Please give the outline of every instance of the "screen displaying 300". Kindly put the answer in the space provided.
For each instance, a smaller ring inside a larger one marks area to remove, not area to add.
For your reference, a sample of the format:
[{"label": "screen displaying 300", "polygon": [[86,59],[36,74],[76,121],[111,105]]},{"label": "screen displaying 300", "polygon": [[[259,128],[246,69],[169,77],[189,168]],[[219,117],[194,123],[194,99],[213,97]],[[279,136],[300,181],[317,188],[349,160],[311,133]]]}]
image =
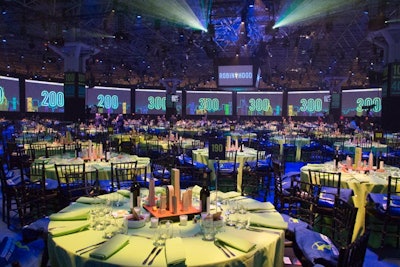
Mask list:
[{"label": "screen displaying 300", "polygon": [[237,92],[237,115],[258,116],[260,115],[265,116],[282,116],[282,110],[283,92]]}]

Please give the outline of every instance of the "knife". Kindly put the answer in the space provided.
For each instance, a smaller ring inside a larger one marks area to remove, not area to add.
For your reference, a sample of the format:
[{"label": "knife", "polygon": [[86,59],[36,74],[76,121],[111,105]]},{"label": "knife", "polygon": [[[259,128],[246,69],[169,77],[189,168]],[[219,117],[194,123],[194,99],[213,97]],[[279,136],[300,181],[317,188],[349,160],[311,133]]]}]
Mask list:
[{"label": "knife", "polygon": [[80,249],[76,250],[76,253],[78,253],[92,247],[101,245],[102,244],[106,242],[106,240],[104,241],[102,241],[98,243],[91,245],[88,246]]},{"label": "knife", "polygon": [[235,257],[236,256],[226,245],[222,243],[217,243],[224,248],[230,255]]},{"label": "knife", "polygon": [[213,243],[216,245],[229,259],[230,257],[230,256],[224,248],[216,242]]},{"label": "knife", "polygon": [[155,259],[160,253],[163,248],[161,246],[161,249],[160,247],[154,256],[150,261],[148,264],[149,265],[151,265]]},{"label": "knife", "polygon": [[154,247],[153,248],[149,254],[142,263],[142,265],[145,265],[149,259],[152,254],[156,251],[157,247],[156,246]]}]

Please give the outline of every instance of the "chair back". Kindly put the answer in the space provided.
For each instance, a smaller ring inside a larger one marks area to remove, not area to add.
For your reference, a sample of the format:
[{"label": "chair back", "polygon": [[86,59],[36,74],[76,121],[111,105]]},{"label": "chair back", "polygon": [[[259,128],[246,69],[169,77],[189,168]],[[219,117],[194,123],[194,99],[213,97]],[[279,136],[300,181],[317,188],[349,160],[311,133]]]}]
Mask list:
[{"label": "chair back", "polygon": [[356,267],[363,267],[366,252],[370,233],[369,232],[365,232],[364,234],[359,237],[353,242],[347,246],[345,247],[340,248],[338,262],[337,267],[349,267],[347,266]]},{"label": "chair back", "polygon": [[63,145],[60,145],[56,146],[46,146],[46,156],[47,158],[52,156],[59,155],[63,155],[64,153],[64,147]]},{"label": "chair back", "polygon": [[339,197],[335,197],[335,202],[333,214],[332,233],[331,237],[335,244],[339,246],[345,246],[351,243],[353,235],[354,227],[358,209],[351,204],[344,200]]},{"label": "chair back", "polygon": [[291,217],[299,219],[304,222],[311,226],[315,225],[314,224],[314,220],[316,215],[314,211],[316,206],[318,205],[318,201],[321,190],[321,187],[318,185],[314,185],[306,181],[297,180],[292,177],[290,186],[291,190],[289,200],[289,214]]},{"label": "chair back", "polygon": [[388,179],[388,185],[386,201],[386,214],[395,216],[400,217],[400,177],[389,176]]},{"label": "chair back", "polygon": [[133,181],[136,180],[136,176],[137,161],[132,161],[128,162],[116,162],[118,163],[112,162],[111,165],[111,192],[114,192],[115,190],[124,189],[129,189]]},{"label": "chair back", "polygon": [[335,195],[340,196],[341,172],[331,172],[327,171],[313,170],[309,169],[309,180],[311,184],[316,185],[320,185],[323,187],[328,187],[336,189],[334,191],[326,192],[327,194],[331,194],[333,193]]},{"label": "chair back", "polygon": [[79,197],[84,196],[92,196],[98,194],[99,185],[98,180],[98,173],[96,170],[92,171],[86,171],[85,162],[80,164],[55,164],[56,173],[58,182],[59,192],[62,199],[62,206],[69,205],[70,202],[76,201]]}]

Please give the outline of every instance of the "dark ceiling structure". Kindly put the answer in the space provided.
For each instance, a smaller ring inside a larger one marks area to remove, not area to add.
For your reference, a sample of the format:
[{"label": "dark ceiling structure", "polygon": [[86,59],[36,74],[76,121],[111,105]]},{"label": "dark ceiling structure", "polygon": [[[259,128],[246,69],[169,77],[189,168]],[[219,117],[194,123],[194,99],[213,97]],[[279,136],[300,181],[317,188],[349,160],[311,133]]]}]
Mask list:
[{"label": "dark ceiling structure", "polygon": [[151,2],[168,6],[171,1],[165,0],[70,0],[66,1],[56,0],[2,0],[1,4],[0,25],[1,48],[0,72],[4,74],[42,80],[63,80],[65,63],[62,55],[56,53],[69,43],[78,42],[87,46],[92,53],[83,63],[88,85],[114,85],[142,87],[160,87],[160,78],[179,78],[181,88],[216,88],[216,64],[227,58],[251,58],[261,70],[262,80],[260,87],[268,89],[297,88],[331,88],[337,86],[366,87],[376,83],[376,74],[380,74],[386,64],[383,49],[368,38],[369,33],[385,26],[385,21],[400,19],[400,6],[397,0],[349,0],[350,5],[339,12],[322,14],[316,19],[277,28],[273,28],[288,1],[280,0],[242,0],[186,1],[190,7],[208,7],[207,32],[178,24],[179,16],[170,20],[159,11],[137,8]]}]

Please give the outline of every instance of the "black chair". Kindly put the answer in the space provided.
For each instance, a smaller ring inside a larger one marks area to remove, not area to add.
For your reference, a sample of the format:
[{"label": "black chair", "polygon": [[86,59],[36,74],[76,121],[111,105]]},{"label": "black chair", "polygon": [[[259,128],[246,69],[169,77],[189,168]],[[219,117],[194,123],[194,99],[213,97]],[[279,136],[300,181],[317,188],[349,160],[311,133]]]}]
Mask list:
[{"label": "black chair", "polygon": [[48,158],[52,156],[59,155],[63,155],[64,153],[64,145],[58,145],[56,146],[46,146],[46,157]]},{"label": "black chair", "polygon": [[313,170],[309,169],[309,179],[311,184],[321,186],[321,194],[319,198],[318,204],[315,211],[318,215],[318,219],[316,220],[315,224],[320,226],[321,228],[330,224],[329,218],[333,217],[334,206],[335,202],[335,198],[339,198],[345,200],[343,201],[349,202],[353,193],[351,189],[347,189],[341,188],[341,172],[331,172],[327,171]]},{"label": "black chair", "polygon": [[42,142],[36,142],[38,143],[34,143],[30,144],[30,148],[34,150],[37,158],[46,156],[46,143]]},{"label": "black chair", "polygon": [[292,178],[290,188],[292,189],[289,196],[288,215],[290,216],[288,220],[288,231],[290,232],[290,236],[293,236],[294,228],[300,226],[313,227],[316,216],[315,212],[315,208],[318,204],[318,199],[322,188],[318,185],[314,185],[306,181],[302,181],[298,179]]},{"label": "black chair", "polygon": [[45,164],[42,162],[34,162],[22,170],[26,176],[27,176],[38,192],[37,193],[38,198],[37,200],[40,205],[39,210],[40,215],[45,216],[58,211],[59,210],[58,187],[58,181],[51,179],[46,179],[45,174]]},{"label": "black chair", "polygon": [[176,165],[176,159],[174,155],[170,154],[165,154],[163,155],[155,158],[151,158],[151,174],[156,180],[157,178],[156,184],[169,185],[171,182],[171,171]]},{"label": "black chair", "polygon": [[[363,267],[367,248],[369,236],[370,234],[369,232],[365,232],[365,233],[347,246],[343,247],[341,247],[339,253],[339,257],[337,267],[349,267],[347,266],[356,267]],[[318,262],[317,263],[323,264],[324,263],[316,261]]]},{"label": "black chair", "polygon": [[98,174],[98,170],[88,171],[86,169],[85,163],[80,164],[55,164],[55,168],[58,182],[58,189],[60,204],[61,208],[66,206],[75,201],[82,196],[93,196],[98,195],[99,189]]},{"label": "black chair", "polygon": [[291,191],[292,180],[300,180],[299,173],[294,173],[290,175],[284,175],[285,166],[284,166],[283,162],[276,159],[272,159],[272,164],[274,184],[274,205],[277,210],[284,213],[289,213],[289,207]]},{"label": "black chair", "polygon": [[129,189],[132,183],[136,178],[136,175],[137,161],[132,161],[130,162],[116,162],[118,163],[112,162],[111,165],[111,192],[113,192],[120,189]]},{"label": "black chair", "polygon": [[[388,244],[387,239],[391,238],[396,241],[391,244],[398,248],[400,247],[400,177],[389,176],[388,179],[387,190],[387,194],[378,194],[370,193],[368,197],[369,201],[367,202],[366,209],[367,214],[366,217],[366,227],[371,232],[377,232],[381,234],[380,249],[384,251],[385,246]],[[382,252],[382,259],[384,256]]]},{"label": "black chair", "polygon": [[272,167],[271,160],[271,155],[267,155],[264,150],[257,150],[257,156],[255,161],[246,161],[244,164],[242,178],[242,186],[241,184],[242,195],[246,195],[252,197],[258,196],[260,192],[263,192],[264,197],[264,201],[265,201],[270,192]]},{"label": "black chair", "polygon": [[[296,228],[294,232],[294,239],[293,248],[296,255],[302,263],[302,266],[313,266],[316,264],[320,264],[324,266],[338,266],[338,258],[340,258],[339,252],[340,248],[347,248],[351,243],[357,210],[354,206],[344,201],[337,196],[335,199],[335,207],[333,215],[333,222],[329,230],[322,233],[306,227],[302,228]],[[350,261],[350,257],[347,255],[342,255],[341,262]],[[354,255],[353,259],[356,260]]]},{"label": "black chair", "polygon": [[232,191],[237,191],[237,180],[239,163],[237,161],[237,151],[230,151],[226,153],[226,159],[222,161],[216,161],[214,164],[215,173],[216,177],[216,185],[217,189],[223,192]]}]

